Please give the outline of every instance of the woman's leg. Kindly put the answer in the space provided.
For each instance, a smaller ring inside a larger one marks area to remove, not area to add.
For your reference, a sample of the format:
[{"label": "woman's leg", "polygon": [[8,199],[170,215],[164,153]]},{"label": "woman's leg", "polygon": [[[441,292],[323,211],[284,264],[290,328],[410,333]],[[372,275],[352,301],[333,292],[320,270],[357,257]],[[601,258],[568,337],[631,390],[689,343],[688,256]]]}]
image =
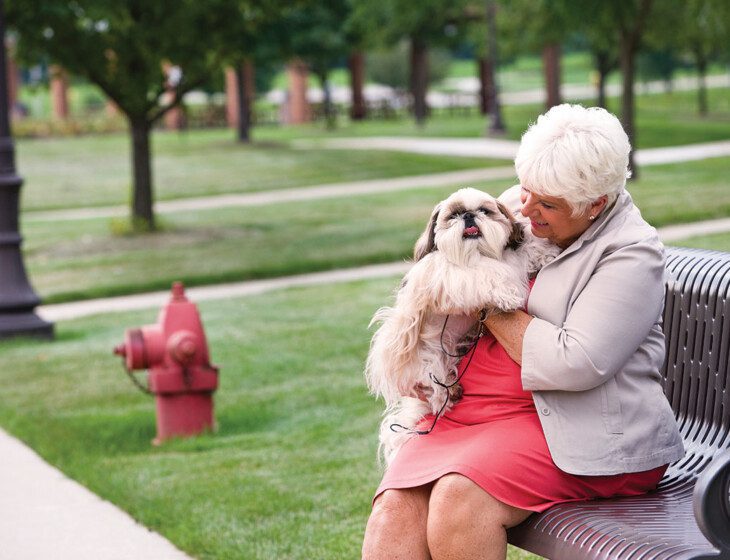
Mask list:
[{"label": "woman's leg", "polygon": [[458,474],[448,474],[437,481],[432,489],[430,497],[427,530],[427,540],[433,560],[504,560],[506,556],[507,542],[506,529],[524,521],[532,512],[507,505],[497,500],[468,478]]},{"label": "woman's leg", "polygon": [[430,560],[426,538],[426,527],[428,512],[429,497],[432,484],[414,488],[386,490],[376,499],[366,527],[362,553],[363,560]]}]

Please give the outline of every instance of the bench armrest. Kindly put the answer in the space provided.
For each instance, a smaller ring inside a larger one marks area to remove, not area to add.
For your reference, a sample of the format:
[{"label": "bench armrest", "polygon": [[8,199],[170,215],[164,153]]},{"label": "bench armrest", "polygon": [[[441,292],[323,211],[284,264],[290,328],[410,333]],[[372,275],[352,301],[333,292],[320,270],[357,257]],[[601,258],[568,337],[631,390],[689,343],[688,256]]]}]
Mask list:
[{"label": "bench armrest", "polygon": [[699,475],[693,493],[693,505],[695,517],[699,527],[707,539],[721,552],[730,552],[730,449],[726,449],[715,457],[705,469]]}]

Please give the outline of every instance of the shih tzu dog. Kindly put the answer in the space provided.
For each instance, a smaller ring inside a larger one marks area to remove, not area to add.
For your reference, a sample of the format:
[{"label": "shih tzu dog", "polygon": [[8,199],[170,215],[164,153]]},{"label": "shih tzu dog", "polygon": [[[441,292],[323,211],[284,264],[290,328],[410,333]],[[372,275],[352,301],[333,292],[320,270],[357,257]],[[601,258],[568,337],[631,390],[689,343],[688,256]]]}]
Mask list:
[{"label": "shih tzu dog", "polygon": [[477,318],[483,312],[517,310],[526,304],[529,277],[557,255],[557,248],[532,236],[522,220],[492,196],[473,188],[462,188],[436,206],[424,232],[417,241],[414,250],[414,264],[403,279],[393,307],[383,307],[376,312],[370,324],[382,323],[373,336],[364,375],[371,393],[384,397],[386,408],[380,430],[380,454],[389,465],[402,444],[414,434],[427,433],[416,428],[423,417],[429,414],[435,415],[434,423],[461,395],[457,372],[459,360],[473,345],[480,333],[481,323]]}]

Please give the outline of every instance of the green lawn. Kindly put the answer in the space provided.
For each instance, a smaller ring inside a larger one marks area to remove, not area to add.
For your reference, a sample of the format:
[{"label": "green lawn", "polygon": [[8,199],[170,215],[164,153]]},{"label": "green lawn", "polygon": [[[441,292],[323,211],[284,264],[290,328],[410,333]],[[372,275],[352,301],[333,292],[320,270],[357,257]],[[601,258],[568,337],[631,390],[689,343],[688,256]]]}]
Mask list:
[{"label": "green lawn", "polygon": [[[422,174],[510,163],[506,161],[369,151],[292,150],[291,141],[300,138],[330,138],[344,136],[404,135],[455,137],[480,137],[488,127],[485,117],[473,114],[436,115],[421,129],[408,119],[343,123],[334,132],[328,132],[319,124],[291,127],[262,127],[254,129],[254,142],[251,146],[237,145],[230,130],[211,130],[177,133],[155,132],[153,142],[153,175],[157,200],[294,187],[328,183]],[[122,134],[33,140],[23,139],[17,142],[17,169],[25,181],[22,193],[23,210],[125,204],[129,201],[131,177],[128,138]],[[638,144],[641,148],[730,139],[730,98],[724,90],[710,90],[711,115],[702,119],[695,114],[693,93],[676,93],[639,97]],[[509,138],[518,140],[527,125],[543,110],[537,106],[505,107]],[[611,109],[618,109],[613,99]]]},{"label": "green lawn", "polygon": [[673,245],[703,249],[707,249],[730,252],[730,232],[729,232],[693,237],[673,243]]},{"label": "green lawn", "polygon": [[[637,95],[637,146],[641,149],[730,139],[730,96],[727,89],[708,89],[709,111],[707,116],[702,117],[697,114],[696,93],[691,91],[647,95],[643,94]],[[266,141],[287,141],[297,138],[318,138],[373,136],[484,137],[488,126],[487,118],[479,114],[476,110],[452,110],[445,109],[437,112],[420,127],[410,118],[356,122],[342,119],[335,131],[327,131],[321,123],[316,123],[291,127],[264,127],[254,130],[254,137]],[[504,105],[503,117],[507,130],[504,137],[518,141],[528,125],[544,112],[543,105]],[[619,98],[608,98],[608,110],[618,114],[620,110]],[[591,106],[595,101],[566,99],[565,101]]]},{"label": "green lawn", "polygon": [[[357,557],[372,496],[381,474],[376,462],[376,435],[381,405],[367,395],[361,373],[370,335],[366,325],[375,309],[387,301],[398,279],[392,279],[280,291],[254,297],[199,304],[209,340],[213,362],[221,368],[220,387],[215,397],[218,430],[216,434],[154,447],[149,444],[154,435],[154,400],[136,390],[125,376],[120,360],[110,354],[113,346],[122,340],[124,328],[155,322],[157,310],[101,316],[57,324],[58,340],[52,343],[21,341],[4,342],[0,362],[3,398],[0,402],[0,425],[32,446],[41,456],[95,492],[125,509],[136,519],[172,540],[175,544],[199,559],[340,559]],[[512,552],[511,558],[531,558]]]},{"label": "green lawn", "polygon": [[[25,262],[34,286],[47,303],[165,289],[177,278],[194,285],[277,276],[405,259],[410,255],[415,240],[423,229],[433,206],[461,184],[438,187],[295,203],[164,214],[161,219],[163,231],[155,234],[115,235],[108,219],[70,221],[26,220],[23,225]],[[727,187],[727,171],[730,167],[730,157],[711,160],[645,168],[640,179],[630,184],[629,188],[647,220],[657,226],[730,215],[730,191]],[[510,185],[511,181],[493,181],[488,183],[472,185],[497,194]]]},{"label": "green lawn", "polygon": [[[442,172],[495,165],[510,165],[507,161],[373,151],[305,151],[292,149],[285,143],[262,140],[250,146],[234,143],[231,131],[219,129],[181,133],[155,132],[153,143],[153,175],[157,200],[257,191]],[[17,141],[17,169],[25,181],[22,193],[22,209],[33,210],[71,207],[127,204],[130,194],[131,170],[127,136],[119,134]]]}]

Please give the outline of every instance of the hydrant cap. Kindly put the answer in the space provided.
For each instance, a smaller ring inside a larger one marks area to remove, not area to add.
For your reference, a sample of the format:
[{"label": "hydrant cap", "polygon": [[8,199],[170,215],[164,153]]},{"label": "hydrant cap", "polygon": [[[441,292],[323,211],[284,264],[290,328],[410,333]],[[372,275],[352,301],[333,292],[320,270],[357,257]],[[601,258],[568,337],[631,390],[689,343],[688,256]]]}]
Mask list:
[{"label": "hydrant cap", "polygon": [[172,284],[172,301],[187,301],[185,295],[184,286],[182,282],[177,281]]}]

